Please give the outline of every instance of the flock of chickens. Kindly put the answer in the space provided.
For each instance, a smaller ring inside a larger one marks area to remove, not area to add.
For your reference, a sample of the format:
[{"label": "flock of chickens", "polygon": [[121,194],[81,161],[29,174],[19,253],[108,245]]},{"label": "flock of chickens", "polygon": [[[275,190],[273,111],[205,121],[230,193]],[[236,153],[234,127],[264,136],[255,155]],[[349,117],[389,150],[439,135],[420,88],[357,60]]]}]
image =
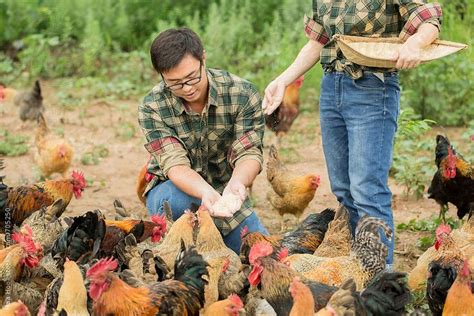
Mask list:
[{"label": "flock of chickens", "polygon": [[[425,293],[432,315],[474,315],[474,297],[471,290],[474,276],[474,167],[464,160],[442,135],[437,137],[436,156],[437,171],[432,181],[428,194],[441,205],[443,215],[449,202],[457,206],[459,219],[469,215],[461,228],[453,230],[444,223],[437,228],[435,244],[418,259],[417,265],[409,274],[385,271],[385,263],[388,251],[379,233],[391,239],[392,231],[383,221],[370,217],[361,218],[353,236],[350,228],[348,211],[343,206],[308,215],[301,223],[299,219],[314,196],[320,181],[316,174],[297,176],[286,168],[279,158],[277,147],[271,146],[266,170],[267,178],[272,188],[267,197],[273,208],[282,216],[287,213],[295,214],[299,222],[292,231],[270,236],[242,229],[240,256],[227,248],[208,211],[193,204],[175,223],[169,205],[164,205],[165,214],[147,219],[136,218],[118,200],[114,202],[116,218],[106,218],[100,210],[92,210],[79,216],[67,217],[65,211],[72,197],[80,198],[86,184],[83,173],[75,171],[66,177],[72,157],[72,147],[63,139],[49,133],[44,117],[40,84],[36,82],[32,91],[20,94],[0,87],[0,100],[11,96],[20,107],[20,118],[38,121],[35,143],[37,148],[36,160],[45,178],[54,173],[62,173],[63,179],[46,181],[27,186],[11,187],[3,183],[4,175],[0,176],[0,255],[0,299],[3,304],[0,315],[282,315],[403,315],[415,292]],[[279,137],[288,131],[299,110],[298,90],[302,82],[302,78],[288,88],[284,102],[275,116],[266,120]],[[150,178],[144,165],[138,176],[137,195],[143,202],[143,190]],[[0,172],[5,162],[0,159]]]}]

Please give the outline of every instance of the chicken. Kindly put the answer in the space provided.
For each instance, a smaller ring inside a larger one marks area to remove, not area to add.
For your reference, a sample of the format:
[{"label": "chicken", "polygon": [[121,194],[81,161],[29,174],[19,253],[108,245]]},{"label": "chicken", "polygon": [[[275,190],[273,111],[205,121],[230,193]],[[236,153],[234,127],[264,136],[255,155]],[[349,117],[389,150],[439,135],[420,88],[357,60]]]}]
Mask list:
[{"label": "chicken", "polygon": [[428,302],[429,308],[433,314],[433,316],[441,316],[443,311],[444,304],[449,290],[456,278],[457,272],[455,268],[451,266],[445,266],[439,262],[435,261],[429,264],[428,271],[428,276],[426,292],[426,297]]},{"label": "chicken", "polygon": [[0,316],[29,316],[31,315],[26,305],[21,302],[23,301],[19,300],[16,302],[14,302],[4,306],[3,307],[0,311]]},{"label": "chicken", "polygon": [[134,233],[132,232],[137,229],[137,225],[143,222],[143,233],[138,236],[134,234],[137,239],[137,242],[142,242],[151,237],[151,241],[154,243],[158,243],[166,232],[167,228],[167,224],[164,215],[153,215],[151,217],[151,221],[147,221],[132,219],[127,219],[119,221],[105,220],[105,223],[107,227],[107,231],[106,238],[107,240],[108,235],[120,231],[126,234]]},{"label": "chicken", "polygon": [[19,113],[20,119],[23,121],[29,120],[33,121],[37,121],[40,114],[44,112],[43,98],[40,85],[39,80],[36,80],[34,86],[31,91],[20,92],[15,96],[14,101],[15,105],[20,106]]},{"label": "chicken", "polygon": [[141,315],[146,316],[163,315],[199,315],[199,311],[202,307],[204,302],[204,287],[206,282],[202,277],[208,274],[207,265],[202,256],[197,253],[193,246],[186,250],[182,241],[181,248],[174,269],[174,280],[166,280],[162,282],[150,284],[146,287],[135,288],[128,285],[111,272],[117,268],[117,261],[112,259],[102,259],[87,271],[87,277],[90,281],[89,294],[94,301],[93,310],[95,315],[123,315],[136,316]]},{"label": "chicken", "polygon": [[355,294],[356,290],[356,285],[353,279],[347,279],[341,286],[331,297],[326,307],[317,312],[315,315],[320,316],[347,315],[357,315],[356,311],[360,310],[361,306],[359,306],[357,298]]},{"label": "chicken", "polygon": [[64,277],[63,282],[59,291],[57,309],[58,313],[63,310],[69,315],[85,316],[89,314],[87,307],[87,293],[81,271],[75,262],[67,259],[64,265]]},{"label": "chicken", "polygon": [[438,169],[433,177],[431,184],[428,190],[429,198],[434,199],[441,207],[440,216],[445,222],[445,214],[448,209],[448,201],[457,207],[457,216],[461,219],[468,213],[470,218],[474,209],[474,166],[464,160],[462,156],[454,150],[448,139],[441,135],[437,135],[436,140],[435,161]]},{"label": "chicken", "polygon": [[63,209],[56,213],[56,217],[60,217],[69,203],[73,195],[79,200],[86,185],[84,174],[73,170],[71,178],[62,180],[49,180],[29,186],[9,187],[0,186],[0,230],[3,230],[5,226],[5,217],[8,216],[11,220],[12,224],[19,225],[34,212],[39,210],[43,207],[51,205],[56,200],[63,199]]},{"label": "chicken", "polygon": [[302,85],[305,76],[301,76],[292,83],[286,87],[283,98],[282,102],[278,108],[271,114],[265,117],[267,127],[276,133],[277,139],[277,144],[279,145],[283,136],[287,134],[291,127],[294,121],[299,114],[300,99],[299,98],[299,91]]},{"label": "chicken", "polygon": [[23,231],[13,233],[12,238],[16,243],[4,249],[0,250],[0,284],[3,282],[19,282],[24,267],[33,268],[38,265],[43,255],[43,250],[40,244],[33,241],[33,232],[29,226],[25,226]]},{"label": "chicken", "polygon": [[334,210],[330,209],[326,209],[319,213],[309,214],[293,231],[287,232],[282,235],[265,236],[258,232],[254,232],[248,233],[248,229],[244,228],[241,233],[242,242],[240,255],[242,263],[249,264],[248,257],[251,247],[257,242],[266,240],[274,247],[275,252],[279,252],[282,248],[288,249],[289,255],[299,253],[308,253],[312,254],[320,245],[325,237],[326,232],[328,228],[328,224],[334,219]]},{"label": "chicken", "polygon": [[468,262],[465,260],[463,266],[456,279],[449,290],[444,306],[443,312],[443,316],[473,315],[474,307],[474,295],[472,292],[472,285],[470,275]]},{"label": "chicken", "polygon": [[239,293],[245,285],[246,281],[246,275],[240,274],[241,264],[239,256],[225,245],[222,236],[214,223],[212,218],[207,210],[202,207],[197,210],[198,226],[198,231],[196,239],[196,249],[209,264],[209,281],[206,287],[206,306],[217,301],[220,296],[226,297],[233,293]]},{"label": "chicken", "polygon": [[62,221],[58,219],[58,214],[64,210],[64,203],[62,199],[58,199],[52,204],[47,207],[43,207],[37,212],[32,213],[23,223],[21,227],[28,225],[33,231],[34,240],[41,243],[42,247],[46,254],[59,236],[65,229]]},{"label": "chicken", "polygon": [[[314,310],[317,311],[325,307],[332,296],[338,289],[338,288],[309,280],[283,263],[277,261],[270,257],[273,251],[272,246],[264,241],[253,246],[249,257],[253,269],[249,275],[249,281],[252,287],[258,286],[259,291],[262,298],[268,301],[278,315],[288,315],[292,309],[293,301],[289,292],[290,285],[295,277],[299,277],[302,283],[309,287],[313,296],[314,304]],[[399,315],[403,313],[406,305],[410,300],[411,295],[405,284],[405,274],[401,273],[378,273],[367,286],[362,293],[357,292],[351,293],[358,303],[358,309],[355,315]]]},{"label": "chicken", "polygon": [[146,164],[141,168],[137,178],[136,192],[139,199],[146,207],[146,199],[144,195],[147,186],[150,181],[152,180],[153,176],[152,174],[148,172],[148,165],[152,157],[151,154]]},{"label": "chicken", "polygon": [[314,301],[312,293],[309,287],[302,283],[298,277],[295,277],[290,285],[289,290],[293,299],[293,305],[290,312],[289,316],[314,316]]},{"label": "chicken", "polygon": [[187,247],[195,244],[195,233],[194,229],[196,218],[195,214],[188,210],[181,217],[176,220],[170,228],[159,247],[153,249],[153,253],[163,259],[169,269],[173,268],[175,264],[175,261],[180,249],[180,243],[182,239]]},{"label": "chicken", "polygon": [[349,255],[352,243],[352,234],[349,221],[349,212],[341,203],[335,213],[334,219],[329,224],[323,240],[313,254],[319,257],[332,257],[347,256]]},{"label": "chicken", "polygon": [[241,311],[243,311],[244,304],[238,295],[232,294],[226,299],[216,302],[212,304],[206,308],[202,315],[205,316],[221,316],[225,315],[230,316],[238,316]]},{"label": "chicken", "polygon": [[73,218],[73,222],[69,228],[63,232],[59,238],[54,243],[51,249],[51,253],[53,257],[61,268],[64,263],[67,257],[68,258],[79,263],[86,263],[91,259],[95,258],[99,250],[106,231],[105,223],[99,211],[89,212],[88,212],[83,215]]},{"label": "chicken", "polygon": [[307,254],[296,254],[285,258],[281,258],[283,262],[309,279],[329,285],[339,286],[346,280],[350,278],[354,279],[357,285],[357,290],[362,290],[366,285],[377,274],[385,269],[385,263],[388,252],[388,247],[380,240],[379,231],[381,227],[386,237],[390,240],[392,235],[392,229],[383,221],[373,217],[364,216],[359,221],[356,230],[356,235],[349,255],[331,258],[323,257],[319,257]]},{"label": "chicken", "polygon": [[9,103],[13,102],[14,99],[18,92],[16,89],[11,88],[0,85],[0,102],[7,102]]},{"label": "chicken", "polygon": [[65,179],[67,176],[66,174],[70,166],[74,154],[72,146],[63,138],[55,135],[51,133],[46,123],[44,116],[40,113],[38,116],[38,126],[35,138],[35,144],[37,151],[35,154],[35,161],[37,164],[42,175],[46,178],[55,173],[60,173]]},{"label": "chicken", "polygon": [[275,146],[271,146],[266,170],[267,174],[267,178],[270,183],[273,190],[270,190],[267,195],[268,202],[277,210],[281,217],[281,231],[284,231],[284,226],[283,215],[289,213],[295,215],[298,223],[300,217],[310,202],[311,202],[320,183],[320,177],[314,174],[310,174],[303,176],[294,176],[284,165],[280,160],[277,150]]},{"label": "chicken", "polygon": [[408,275],[408,285],[412,291],[425,289],[426,278],[428,267],[430,263],[437,260],[442,257],[446,257],[448,261],[453,260],[455,261],[458,267],[460,267],[465,255],[468,259],[470,264],[474,264],[474,217],[471,217],[462,227],[461,229],[456,229],[451,232],[451,228],[446,225],[440,225],[436,231],[436,241],[434,245],[426,250],[418,259],[416,265]]}]

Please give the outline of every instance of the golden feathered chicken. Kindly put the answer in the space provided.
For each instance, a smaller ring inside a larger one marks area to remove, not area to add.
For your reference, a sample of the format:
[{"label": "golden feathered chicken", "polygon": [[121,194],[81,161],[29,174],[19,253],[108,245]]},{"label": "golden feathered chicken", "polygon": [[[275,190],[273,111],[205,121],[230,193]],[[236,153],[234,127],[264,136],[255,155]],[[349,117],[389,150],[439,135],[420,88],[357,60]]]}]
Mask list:
[{"label": "golden feathered chicken", "polygon": [[38,116],[38,125],[35,139],[35,143],[37,151],[35,154],[35,160],[43,176],[48,177],[55,173],[60,173],[66,179],[66,174],[70,166],[74,153],[72,147],[65,139],[51,133],[44,117],[41,113]]},{"label": "golden feathered chicken", "polygon": [[276,147],[272,145],[270,149],[266,172],[268,181],[269,181],[273,190],[270,190],[267,195],[267,199],[273,207],[281,215],[281,230],[284,230],[284,224],[283,215],[289,213],[294,214],[299,222],[299,219],[310,202],[311,202],[320,183],[320,176],[313,174],[309,174],[302,176],[296,176],[286,168],[280,159]]}]

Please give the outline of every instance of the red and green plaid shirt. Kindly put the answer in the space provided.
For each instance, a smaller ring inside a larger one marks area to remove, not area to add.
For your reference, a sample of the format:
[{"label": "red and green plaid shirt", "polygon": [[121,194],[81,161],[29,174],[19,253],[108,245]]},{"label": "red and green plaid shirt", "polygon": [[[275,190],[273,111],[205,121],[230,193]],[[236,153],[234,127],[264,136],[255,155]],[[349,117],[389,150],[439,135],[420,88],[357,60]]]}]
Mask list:
[{"label": "red and green plaid shirt", "polygon": [[[307,37],[324,45],[320,58],[320,62],[325,69],[340,71],[344,71],[353,78],[361,78],[364,67],[352,63],[346,60],[332,38],[335,34],[362,36],[399,37],[405,39],[415,33],[421,24],[428,22],[440,28],[442,14],[441,7],[436,3],[427,3],[423,0],[410,1],[406,0],[351,0],[347,1],[319,0],[313,0],[313,14],[312,18],[305,16],[305,32]],[[387,71],[386,68],[380,71]]]},{"label": "red and green plaid shirt", "polygon": [[[263,152],[264,118],[261,106],[261,98],[255,86],[251,83],[225,71],[213,69],[207,69],[207,76],[209,83],[208,102],[201,114],[193,112],[183,103],[181,99],[175,96],[160,82],[144,99],[138,110],[139,124],[146,137],[145,147],[153,157],[148,166],[148,172],[152,174],[153,178],[147,186],[146,192],[162,181],[167,180],[167,173],[173,166],[182,165],[189,166],[198,173],[221,194],[230,179],[235,165],[242,161],[250,159],[256,160],[263,166]],[[230,219],[214,218],[216,225],[225,236],[252,213],[247,201],[241,209]]]}]

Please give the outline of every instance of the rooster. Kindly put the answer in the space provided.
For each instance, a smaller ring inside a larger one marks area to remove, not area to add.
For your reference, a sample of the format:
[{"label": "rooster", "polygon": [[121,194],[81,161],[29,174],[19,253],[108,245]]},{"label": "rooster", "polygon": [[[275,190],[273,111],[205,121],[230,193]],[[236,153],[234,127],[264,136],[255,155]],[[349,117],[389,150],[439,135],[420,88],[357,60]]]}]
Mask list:
[{"label": "rooster", "polygon": [[186,249],[183,242],[174,268],[174,279],[151,284],[145,287],[132,287],[128,285],[113,273],[118,264],[116,260],[110,259],[102,259],[87,271],[87,277],[90,283],[89,294],[94,301],[93,310],[95,315],[127,315],[134,316],[175,315],[199,315],[199,311],[202,307],[204,302],[204,287],[206,282],[202,277],[208,275],[206,263],[193,247]]},{"label": "rooster", "polygon": [[14,98],[14,104],[20,107],[19,111],[20,119],[23,121],[29,120],[33,121],[37,121],[40,115],[40,114],[44,112],[43,99],[40,85],[39,80],[36,80],[33,88],[31,91],[19,92]]},{"label": "rooster", "polygon": [[289,213],[295,215],[298,223],[300,217],[310,202],[311,202],[320,183],[320,177],[314,174],[310,174],[303,176],[296,176],[288,170],[280,160],[276,147],[272,145],[270,149],[266,172],[268,181],[269,181],[273,190],[270,190],[266,196],[271,205],[277,210],[281,217],[281,231],[284,231],[284,226],[283,215]]},{"label": "rooster", "polygon": [[469,266],[467,260],[465,260],[463,266],[456,279],[449,290],[444,304],[443,315],[446,316],[471,315],[473,314],[474,306],[474,295],[472,292],[472,285],[470,275]]},{"label": "rooster", "polygon": [[60,173],[66,179],[66,173],[70,165],[73,158],[73,148],[65,139],[52,134],[50,132],[43,114],[38,114],[38,126],[35,138],[35,143],[37,150],[35,156],[35,160],[42,174],[46,178],[55,173]]},{"label": "rooster", "polygon": [[292,83],[287,87],[286,87],[282,102],[278,108],[271,114],[265,117],[266,122],[266,126],[270,129],[276,134],[277,138],[277,145],[280,146],[281,138],[288,133],[294,121],[299,114],[300,101],[299,96],[299,91],[302,85],[305,76],[301,76]]},{"label": "rooster", "polygon": [[457,216],[461,219],[468,213],[470,217],[474,209],[474,166],[464,160],[460,154],[455,151],[447,138],[441,135],[437,135],[436,139],[435,160],[438,169],[433,177],[431,184],[428,190],[429,198],[434,199],[441,207],[440,212],[440,216],[445,222],[445,214],[448,209],[448,201],[457,207]]},{"label": "rooster", "polygon": [[292,231],[279,235],[266,236],[258,232],[253,232],[249,233],[248,229],[244,228],[241,233],[241,237],[242,241],[240,255],[242,263],[249,264],[248,257],[251,247],[256,243],[260,241],[267,241],[273,246],[276,252],[283,248],[289,249],[288,250],[289,255],[300,253],[305,253],[312,254],[319,248],[327,232],[328,226],[329,224],[330,226],[335,215],[334,210],[328,208],[319,213],[310,214]]},{"label": "rooster", "polygon": [[137,225],[143,223],[143,233],[139,236],[134,236],[137,238],[137,242],[142,242],[151,237],[151,241],[155,243],[159,242],[167,229],[167,224],[164,215],[153,215],[151,217],[151,221],[146,221],[134,219],[114,220],[104,220],[107,227],[107,234],[112,234],[119,231],[125,234],[133,233],[134,230],[137,229]]},{"label": "rooster", "polygon": [[[13,224],[20,226],[22,222],[34,212],[39,210],[43,207],[51,205],[55,200],[62,199],[63,203],[63,209],[55,214],[57,217],[61,216],[71,199],[73,195],[79,200],[86,185],[85,178],[81,172],[73,171],[70,179],[56,180],[48,180],[30,186],[8,187],[0,185],[0,230],[4,229],[5,222],[7,216]],[[1,185],[3,183],[0,178]]]},{"label": "rooster", "polygon": [[[293,303],[289,290],[291,283],[295,277],[299,277],[302,283],[309,287],[312,293],[314,301],[314,311],[318,311],[326,306],[331,297],[338,289],[338,288],[309,280],[283,263],[276,260],[270,257],[273,251],[271,245],[265,242],[261,242],[252,247],[250,254],[250,262],[253,268],[248,278],[252,287],[258,287],[261,297],[268,301],[278,315],[288,315],[292,309]],[[401,273],[379,273],[367,286],[362,293],[355,291],[352,295],[358,302],[358,309],[355,315],[398,315],[403,314],[406,304],[410,301],[411,295],[405,284],[405,274]]]},{"label": "rooster", "polygon": [[446,266],[440,262],[435,261],[429,264],[428,271],[428,278],[427,282],[426,295],[429,307],[434,316],[441,316],[443,311],[444,304],[449,290],[456,278],[457,274],[456,269],[452,266]]},{"label": "rooster", "polygon": [[357,290],[362,290],[373,277],[385,269],[385,263],[388,252],[388,248],[381,240],[379,234],[379,226],[383,230],[386,237],[390,240],[392,235],[392,230],[384,221],[371,217],[365,216],[359,220],[354,241],[349,255],[333,258],[317,257],[313,255],[303,254],[298,254],[286,257],[282,253],[281,258],[282,262],[286,263],[292,268],[301,273],[309,279],[331,285],[340,286],[346,279],[353,278],[357,285]]},{"label": "rooster", "polygon": [[140,201],[146,206],[146,199],[144,195],[147,186],[150,181],[152,180],[153,176],[152,174],[148,172],[147,168],[152,157],[151,154],[147,162],[141,169],[137,178],[137,182],[136,189],[137,195]]}]

